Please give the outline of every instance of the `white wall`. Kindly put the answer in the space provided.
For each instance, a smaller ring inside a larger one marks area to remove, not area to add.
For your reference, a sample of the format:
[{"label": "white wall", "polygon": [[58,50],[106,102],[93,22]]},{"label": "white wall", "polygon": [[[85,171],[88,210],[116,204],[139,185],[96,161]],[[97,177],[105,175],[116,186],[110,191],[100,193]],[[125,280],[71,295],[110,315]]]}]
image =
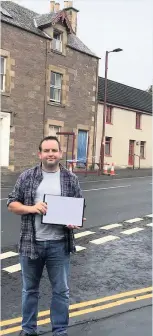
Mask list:
[{"label": "white wall", "polygon": [[0,112],[0,166],[7,167],[9,166],[9,154],[10,136],[10,113]]},{"label": "white wall", "polygon": [[[112,153],[111,157],[105,157],[105,162],[112,164],[113,161],[117,167],[128,167],[129,147],[129,140],[135,140],[135,144],[134,153],[140,155],[140,144],[136,146],[136,142],[145,141],[146,143],[146,159],[141,159],[140,164],[141,167],[152,167],[152,116],[148,115],[142,114],[141,121],[141,130],[137,130],[135,127],[136,123],[136,112],[125,110],[120,108],[114,107],[112,110],[112,125],[106,123],[106,128],[105,135],[112,138]],[[102,130],[103,108],[103,104],[98,104],[97,126],[96,149],[96,160],[100,161],[99,160],[100,149]],[[139,160],[137,156],[135,159],[135,164],[138,168],[138,162]]]}]

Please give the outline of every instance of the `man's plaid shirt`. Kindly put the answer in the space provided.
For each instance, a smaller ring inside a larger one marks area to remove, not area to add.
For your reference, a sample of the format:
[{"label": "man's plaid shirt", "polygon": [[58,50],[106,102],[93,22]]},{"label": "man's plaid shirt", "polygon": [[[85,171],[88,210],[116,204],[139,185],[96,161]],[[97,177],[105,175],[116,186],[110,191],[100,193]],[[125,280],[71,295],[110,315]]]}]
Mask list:
[{"label": "man's plaid shirt", "polygon": [[[8,197],[7,206],[12,202],[20,202],[25,205],[30,206],[35,204],[34,202],[36,191],[43,178],[41,164],[34,167],[23,172],[19,177],[15,185],[13,190]],[[21,226],[19,247],[19,251],[23,256],[27,256],[32,259],[36,259],[38,257],[36,244],[35,239],[35,215],[33,214],[21,215]],[[70,172],[62,166],[60,165],[61,194],[61,196],[81,198],[82,194],[77,176]],[[76,251],[75,247],[74,236],[73,230],[66,227],[64,227],[65,237],[65,244],[67,253],[74,252]]]}]

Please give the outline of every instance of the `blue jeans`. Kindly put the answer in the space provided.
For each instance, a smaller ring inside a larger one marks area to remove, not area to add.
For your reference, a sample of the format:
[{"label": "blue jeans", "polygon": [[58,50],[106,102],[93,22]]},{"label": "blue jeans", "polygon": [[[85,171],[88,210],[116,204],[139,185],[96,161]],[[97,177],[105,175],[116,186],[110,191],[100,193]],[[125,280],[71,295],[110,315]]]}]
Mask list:
[{"label": "blue jeans", "polygon": [[34,260],[22,255],[20,257],[22,273],[23,284],[22,297],[22,330],[29,334],[37,333],[38,297],[39,299],[39,285],[40,281],[43,271],[44,266],[46,265],[47,270],[49,278],[52,288],[52,299],[50,309],[50,316],[52,324],[52,330],[54,335],[59,335],[66,332],[68,326],[69,320],[69,293],[68,280],[70,261],[70,254],[66,254],[65,249],[65,241],[48,241],[38,242],[37,240],[37,247],[39,258]]}]

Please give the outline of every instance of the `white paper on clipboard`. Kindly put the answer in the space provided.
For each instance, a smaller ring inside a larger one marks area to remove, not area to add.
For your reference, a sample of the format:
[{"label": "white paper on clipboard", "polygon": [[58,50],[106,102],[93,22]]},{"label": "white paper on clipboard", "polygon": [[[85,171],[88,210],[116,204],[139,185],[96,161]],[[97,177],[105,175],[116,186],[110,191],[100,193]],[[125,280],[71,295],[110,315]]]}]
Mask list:
[{"label": "white paper on clipboard", "polygon": [[47,211],[46,215],[42,216],[42,224],[47,224],[66,225],[70,225],[83,226],[84,206],[85,200],[82,198],[75,198],[69,197],[57,196],[46,194],[44,196],[44,200],[47,204]]}]

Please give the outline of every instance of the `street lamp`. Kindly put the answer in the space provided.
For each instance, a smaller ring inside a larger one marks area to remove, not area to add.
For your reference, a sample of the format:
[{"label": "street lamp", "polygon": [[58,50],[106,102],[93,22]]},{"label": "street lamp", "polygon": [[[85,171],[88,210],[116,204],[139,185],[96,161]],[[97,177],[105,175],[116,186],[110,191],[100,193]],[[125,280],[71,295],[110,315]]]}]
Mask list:
[{"label": "street lamp", "polygon": [[106,51],[105,60],[105,79],[104,94],[104,98],[103,115],[103,120],[102,137],[101,141],[100,158],[100,171],[104,170],[103,169],[104,164],[105,148],[105,129],[106,113],[106,108],[107,92],[107,79],[108,63],[108,54],[114,52],[118,52],[123,51],[123,49],[117,48],[111,51]]}]

